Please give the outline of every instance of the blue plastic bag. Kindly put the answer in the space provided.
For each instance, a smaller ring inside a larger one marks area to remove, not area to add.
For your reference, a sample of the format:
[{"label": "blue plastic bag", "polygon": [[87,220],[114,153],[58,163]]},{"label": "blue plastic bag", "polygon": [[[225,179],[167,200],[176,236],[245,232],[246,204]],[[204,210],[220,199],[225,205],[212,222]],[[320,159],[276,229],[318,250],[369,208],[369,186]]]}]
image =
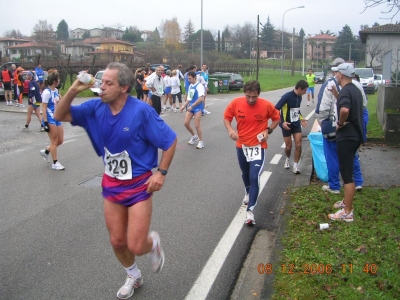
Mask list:
[{"label": "blue plastic bag", "polygon": [[311,132],[308,136],[308,137],[312,151],[313,163],[316,173],[319,179],[324,182],[328,182],[328,172],[323,146],[323,137],[321,132]]}]

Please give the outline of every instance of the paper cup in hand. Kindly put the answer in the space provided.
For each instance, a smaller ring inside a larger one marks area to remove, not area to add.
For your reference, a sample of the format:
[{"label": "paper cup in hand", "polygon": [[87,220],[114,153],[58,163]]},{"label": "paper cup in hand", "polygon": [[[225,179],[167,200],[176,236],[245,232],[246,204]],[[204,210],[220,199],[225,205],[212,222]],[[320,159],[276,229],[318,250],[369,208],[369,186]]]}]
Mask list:
[{"label": "paper cup in hand", "polygon": [[328,229],[329,228],[329,224],[327,223],[321,223],[320,226],[320,230]]},{"label": "paper cup in hand", "polygon": [[259,142],[263,142],[262,141],[264,137],[264,135],[260,133],[260,134],[257,135],[257,138]]}]

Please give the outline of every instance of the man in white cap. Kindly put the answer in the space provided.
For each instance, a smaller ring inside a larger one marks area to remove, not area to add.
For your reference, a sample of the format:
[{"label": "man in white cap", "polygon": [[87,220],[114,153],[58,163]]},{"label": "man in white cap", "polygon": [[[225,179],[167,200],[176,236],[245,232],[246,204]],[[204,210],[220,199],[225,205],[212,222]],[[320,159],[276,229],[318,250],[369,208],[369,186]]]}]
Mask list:
[{"label": "man in white cap", "polygon": [[337,98],[337,107],[338,121],[336,125],[336,139],[338,158],[340,167],[340,171],[344,184],[344,199],[335,203],[334,208],[340,209],[336,213],[327,215],[331,220],[342,220],[348,222],[354,221],[352,204],[355,192],[355,184],[353,180],[353,162],[357,151],[362,142],[363,102],[362,94],[358,88],[352,81],[354,74],[354,68],[352,64],[344,63],[332,70],[336,72],[335,77],[342,90],[338,92],[336,86],[332,85],[331,90],[332,94]]}]

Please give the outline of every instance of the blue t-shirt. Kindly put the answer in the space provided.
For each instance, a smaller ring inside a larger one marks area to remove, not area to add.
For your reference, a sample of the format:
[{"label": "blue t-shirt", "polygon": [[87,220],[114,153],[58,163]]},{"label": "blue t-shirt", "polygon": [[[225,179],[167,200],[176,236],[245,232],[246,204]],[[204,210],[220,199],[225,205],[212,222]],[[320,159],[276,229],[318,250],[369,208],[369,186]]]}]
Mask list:
[{"label": "blue t-shirt", "polygon": [[146,103],[130,96],[128,98],[123,108],[117,115],[113,116],[108,104],[103,102],[99,99],[93,99],[76,106],[71,106],[72,125],[84,127],[89,136],[97,155],[102,156],[104,162],[105,148],[112,154],[120,153],[126,150],[131,160],[132,172],[132,177],[140,176],[157,166],[158,162],[158,149],[167,150],[174,142],[176,138],[176,134],[159,116],[154,109]]}]

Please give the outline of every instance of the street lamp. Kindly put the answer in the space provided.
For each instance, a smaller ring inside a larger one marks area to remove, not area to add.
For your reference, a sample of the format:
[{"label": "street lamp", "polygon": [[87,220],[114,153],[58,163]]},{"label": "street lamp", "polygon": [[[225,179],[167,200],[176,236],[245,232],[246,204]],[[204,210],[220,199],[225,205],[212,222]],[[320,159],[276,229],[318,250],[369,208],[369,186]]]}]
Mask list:
[{"label": "street lamp", "polygon": [[200,62],[200,66],[204,65],[203,64],[203,0],[201,0],[201,51]]},{"label": "street lamp", "polygon": [[301,6],[297,7],[291,8],[285,11],[282,18],[282,37],[281,54],[281,81],[283,78],[283,58],[284,54],[283,49],[284,30],[284,17],[286,13],[287,12],[291,10],[297,9],[299,8],[303,8],[306,6]]}]

